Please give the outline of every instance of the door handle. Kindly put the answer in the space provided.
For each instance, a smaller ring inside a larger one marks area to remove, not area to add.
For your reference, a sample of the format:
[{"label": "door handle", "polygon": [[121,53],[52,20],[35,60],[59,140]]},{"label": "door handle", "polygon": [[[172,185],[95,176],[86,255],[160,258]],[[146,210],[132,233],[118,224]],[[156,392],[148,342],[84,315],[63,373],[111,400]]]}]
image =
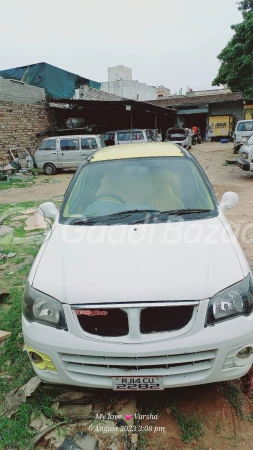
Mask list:
[{"label": "door handle", "polygon": [[52,152],[52,154],[56,155],[56,152]]},{"label": "door handle", "polygon": [[64,153],[62,153],[62,156],[64,156]]}]

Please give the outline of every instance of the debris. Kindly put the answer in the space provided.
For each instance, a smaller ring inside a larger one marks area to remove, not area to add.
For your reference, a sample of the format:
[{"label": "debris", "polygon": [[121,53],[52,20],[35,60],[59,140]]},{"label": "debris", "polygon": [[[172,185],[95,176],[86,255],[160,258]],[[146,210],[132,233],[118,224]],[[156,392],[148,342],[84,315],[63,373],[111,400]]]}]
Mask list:
[{"label": "debris", "polygon": [[1,253],[0,254],[0,260],[6,260],[7,258],[7,254]]},{"label": "debris", "polygon": [[[114,405],[115,411],[121,415],[123,419],[123,420],[127,420],[127,424],[130,428],[133,427],[134,423],[134,419],[136,412],[137,414],[136,400],[134,399],[123,399],[122,402],[124,404],[120,405],[120,401],[118,405]],[[126,404],[125,401],[125,400],[128,400]]]},{"label": "debris", "polygon": [[49,225],[48,221],[44,220],[46,219],[39,214],[37,213],[27,218],[26,223],[25,221],[26,227],[24,227],[25,232],[26,231],[29,231],[39,229],[45,229],[49,227]]},{"label": "debris", "polygon": [[8,417],[6,418],[10,418],[17,412],[20,405],[21,404],[25,402],[27,397],[31,396],[33,392],[37,389],[41,382],[40,378],[36,376],[36,377],[31,378],[25,385],[18,388],[16,388],[7,393],[5,397],[5,407],[4,414]]},{"label": "debris", "polygon": [[9,258],[15,257],[16,255],[16,253],[14,253],[10,252],[7,256]]},{"label": "debris", "polygon": [[58,448],[58,450],[82,450],[80,449],[87,450],[98,450],[98,446],[99,442],[94,438],[83,431],[83,432],[78,433],[75,437],[67,436],[63,442]]},{"label": "debris", "polygon": [[11,334],[10,332],[5,332],[7,331],[0,330],[0,342],[1,342],[7,339]]},{"label": "debris", "polygon": [[90,404],[69,405],[63,405],[59,407],[60,406],[59,402],[53,402],[52,407],[57,415],[61,417],[66,417],[70,418],[73,417],[86,417],[86,416],[91,414],[92,412],[92,405]]},{"label": "debris", "polygon": [[66,421],[62,421],[46,428],[45,430],[41,432],[33,438],[30,442],[23,450],[32,450],[35,446],[43,437],[47,435],[56,428],[66,423]]},{"label": "debris", "polygon": [[0,225],[0,236],[4,236],[8,234],[12,234],[14,230],[13,229],[12,227],[5,225]]},{"label": "debris", "polygon": [[39,432],[43,431],[53,424],[53,422],[45,417],[41,412],[40,416],[36,417],[32,414],[30,423],[30,427],[34,428],[35,430]]},{"label": "debris", "polygon": [[93,389],[92,391],[84,391],[70,390],[68,391],[58,395],[54,400],[54,402],[58,402],[62,405],[69,405],[86,404],[91,403],[92,399],[96,397],[95,396]]},{"label": "debris", "polygon": [[132,434],[131,441],[132,439],[132,443],[137,443],[138,441],[138,434]]},{"label": "debris", "polygon": [[225,163],[226,161],[226,164],[232,164],[230,165],[234,164],[237,164],[237,160],[235,159],[226,159]]}]

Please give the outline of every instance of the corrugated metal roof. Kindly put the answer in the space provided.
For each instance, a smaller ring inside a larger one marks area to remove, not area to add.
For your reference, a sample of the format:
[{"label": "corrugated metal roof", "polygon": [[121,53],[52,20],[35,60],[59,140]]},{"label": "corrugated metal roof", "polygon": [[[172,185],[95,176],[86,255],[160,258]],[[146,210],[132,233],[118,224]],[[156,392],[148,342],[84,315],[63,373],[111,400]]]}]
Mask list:
[{"label": "corrugated metal roof", "polygon": [[79,91],[80,99],[87,100],[102,101],[104,101],[117,100],[115,101],[126,100],[122,97],[120,97],[115,94],[108,93],[101,90],[95,89],[90,87],[86,85],[82,86],[81,86]]},{"label": "corrugated metal roof", "polygon": [[148,101],[156,106],[169,107],[175,107],[199,105],[214,103],[219,103],[233,101],[239,101],[244,99],[241,92],[237,92],[235,93],[219,94],[215,95],[197,96],[186,96],[184,97],[180,96],[171,98],[154,100]]}]

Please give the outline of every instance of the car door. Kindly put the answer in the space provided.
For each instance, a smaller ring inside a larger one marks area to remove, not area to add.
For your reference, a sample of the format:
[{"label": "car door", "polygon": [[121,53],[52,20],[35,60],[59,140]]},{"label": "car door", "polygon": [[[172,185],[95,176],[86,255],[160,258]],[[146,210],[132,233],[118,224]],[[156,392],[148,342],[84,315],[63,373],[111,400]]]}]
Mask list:
[{"label": "car door", "polygon": [[85,160],[90,156],[97,150],[99,149],[98,144],[95,138],[82,138],[80,139],[81,145],[81,156],[83,162]]},{"label": "car door", "polygon": [[62,163],[62,168],[68,168],[72,167],[74,168],[79,167],[79,166],[82,162],[81,152],[80,148],[79,139],[77,138],[63,138],[61,139],[60,140],[60,155]]},{"label": "car door", "polygon": [[39,168],[43,168],[46,163],[53,163],[57,168],[61,167],[61,165],[59,159],[59,155],[57,151],[56,143],[56,139],[46,139],[40,145],[35,153],[35,161],[38,167]]}]

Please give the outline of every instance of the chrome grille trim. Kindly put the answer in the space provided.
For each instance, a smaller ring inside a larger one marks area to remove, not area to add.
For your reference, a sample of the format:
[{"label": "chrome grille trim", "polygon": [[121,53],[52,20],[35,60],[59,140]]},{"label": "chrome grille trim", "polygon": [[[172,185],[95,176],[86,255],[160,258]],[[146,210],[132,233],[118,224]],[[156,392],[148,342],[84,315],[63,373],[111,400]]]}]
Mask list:
[{"label": "chrome grille trim", "polygon": [[113,308],[144,308],[148,307],[171,306],[195,306],[199,305],[200,301],[173,301],[169,302],[167,301],[161,302],[149,301],[151,302],[125,303],[99,303],[89,304],[91,303],[83,304],[71,304],[69,305],[73,310],[78,309],[101,309],[108,308],[106,309]]}]

